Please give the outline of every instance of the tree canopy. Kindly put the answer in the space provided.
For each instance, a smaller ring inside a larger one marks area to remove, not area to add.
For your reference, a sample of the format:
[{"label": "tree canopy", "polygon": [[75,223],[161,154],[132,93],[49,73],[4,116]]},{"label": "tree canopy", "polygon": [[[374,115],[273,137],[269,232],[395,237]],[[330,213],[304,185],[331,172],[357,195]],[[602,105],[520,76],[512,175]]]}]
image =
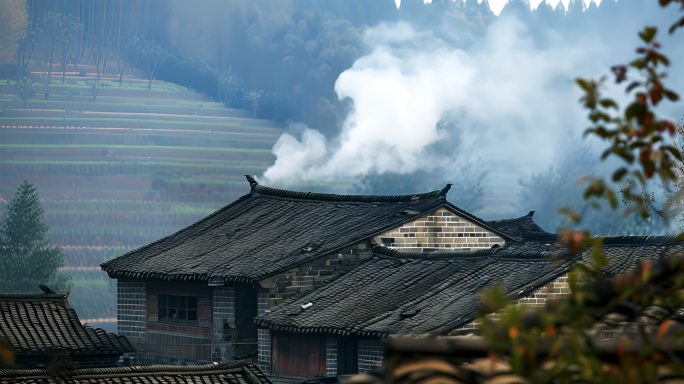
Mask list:
[{"label": "tree canopy", "polygon": [[37,192],[33,185],[25,181],[19,188],[13,200],[8,204],[5,217],[0,230],[0,282],[0,292],[36,292],[39,284],[46,285],[57,291],[66,291],[70,285],[69,278],[57,269],[65,264],[62,250],[58,247],[51,247],[47,236],[48,228],[42,221],[44,212],[39,201]]}]

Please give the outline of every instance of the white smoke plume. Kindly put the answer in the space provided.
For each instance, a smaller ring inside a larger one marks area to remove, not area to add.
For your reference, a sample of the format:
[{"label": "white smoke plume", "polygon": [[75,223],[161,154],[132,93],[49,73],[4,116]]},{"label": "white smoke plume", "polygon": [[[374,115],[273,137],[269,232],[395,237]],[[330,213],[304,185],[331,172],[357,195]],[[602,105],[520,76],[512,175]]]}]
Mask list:
[{"label": "white smoke plume", "polygon": [[[344,122],[340,136],[329,141],[317,131],[301,126],[297,127],[299,135],[283,134],[273,149],[278,160],[263,175],[269,184],[286,186],[305,181],[361,176],[372,170],[383,172],[410,173],[420,169],[429,171],[446,160],[457,161],[459,152],[445,158],[444,152],[432,153],[430,147],[443,142],[456,132],[442,129],[444,116],[449,116],[463,134],[461,146],[452,148],[454,152],[463,151],[476,145],[479,156],[495,161],[505,152],[509,155],[500,166],[521,169],[527,175],[532,171],[530,164],[540,162],[546,167],[556,148],[560,138],[585,126],[577,101],[579,93],[572,81],[577,74],[597,73],[582,65],[599,48],[586,41],[580,44],[568,44],[562,36],[548,35],[542,44],[534,40],[524,24],[515,16],[497,19],[488,28],[487,33],[466,50],[457,48],[429,31],[417,31],[407,23],[384,24],[368,30],[365,36],[366,43],[373,48],[372,53],[359,59],[337,79],[335,89],[340,100],[351,98],[354,108]],[[509,156],[517,151],[520,155]]]}]

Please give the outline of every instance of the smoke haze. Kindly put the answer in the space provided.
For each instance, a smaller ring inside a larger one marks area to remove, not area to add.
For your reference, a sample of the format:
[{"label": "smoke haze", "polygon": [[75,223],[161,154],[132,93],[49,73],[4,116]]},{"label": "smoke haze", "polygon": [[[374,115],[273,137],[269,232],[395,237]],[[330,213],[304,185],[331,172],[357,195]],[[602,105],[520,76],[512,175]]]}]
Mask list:
[{"label": "smoke haze", "polygon": [[[519,189],[518,181],[546,169],[556,158],[555,154],[572,138],[579,136],[588,125],[586,114],[577,102],[581,94],[574,82],[574,77],[598,77],[608,73],[611,65],[631,58],[632,48],[638,46],[636,31],[654,18],[662,25],[663,14],[656,4],[646,6],[633,3],[609,4],[613,9],[626,4],[613,14],[623,17],[613,23],[599,24],[599,10],[594,6],[583,12],[559,17],[558,11],[545,15],[557,2],[532,12],[539,4],[512,3],[480,33],[455,26],[452,19],[430,25],[405,21],[380,24],[365,31],[363,39],[370,53],[358,59],[337,78],[334,89],[339,100],[350,102],[352,106],[343,121],[338,135],[326,138],[313,127],[299,125],[281,137],[273,150],[278,159],[262,176],[270,185],[291,186],[304,182],[359,177],[371,172],[409,174],[419,170],[428,172],[449,162],[468,163],[489,174],[483,183],[490,202],[484,205],[510,205]],[[627,99],[612,87],[608,87],[608,94],[623,102]],[[676,105],[662,109],[676,118]],[[669,81],[680,85],[683,79],[676,74]],[[668,54],[682,55],[670,44]],[[458,174],[450,176],[452,182],[458,182]],[[591,2],[576,4],[586,8]],[[661,41],[668,38],[661,31]],[[601,143],[591,142],[595,149]]]},{"label": "smoke haze", "polygon": [[[490,25],[485,36],[479,39],[467,51],[456,47],[429,31],[417,31],[409,23],[383,24],[365,32],[365,42],[374,49],[372,53],[359,59],[336,80],[335,90],[340,100],[350,98],[354,107],[343,122],[340,136],[328,142],[319,132],[300,126],[301,141],[290,134],[283,135],[274,148],[276,163],[263,174],[271,184],[290,185],[304,181],[361,176],[371,171],[409,174],[419,169],[429,171],[439,164],[468,154],[465,148],[453,148],[453,153],[431,152],[429,146],[455,133],[471,146],[478,145],[478,155],[487,158],[495,155],[504,147],[522,148],[527,142],[539,139],[535,146],[541,158],[552,158],[555,144],[544,133],[550,126],[566,132],[582,119],[575,102],[578,94],[568,74],[580,68],[600,46],[581,47],[559,43],[561,36],[548,36],[547,47],[539,47],[533,40],[526,26],[516,17],[500,18]],[[438,123],[452,119],[458,129],[449,131]]]}]

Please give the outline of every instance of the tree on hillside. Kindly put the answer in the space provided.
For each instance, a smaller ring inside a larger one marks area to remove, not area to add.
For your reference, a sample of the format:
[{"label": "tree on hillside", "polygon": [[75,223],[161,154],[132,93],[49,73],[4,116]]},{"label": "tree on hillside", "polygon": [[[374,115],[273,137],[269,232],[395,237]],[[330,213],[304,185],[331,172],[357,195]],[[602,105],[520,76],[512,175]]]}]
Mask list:
[{"label": "tree on hillside", "polygon": [[[520,182],[522,188],[519,194],[519,204],[523,211],[536,210],[534,221],[547,231],[555,233],[561,229],[570,227],[583,229],[600,236],[621,235],[652,235],[665,232],[667,228],[667,223],[657,216],[651,216],[645,219],[634,215],[625,215],[629,207],[621,206],[614,210],[605,202],[594,198],[586,200],[582,196],[584,186],[576,181],[588,175],[597,175],[598,169],[599,155],[592,150],[586,142],[575,140],[566,149],[557,163],[551,166],[545,171],[533,175],[529,181]],[[572,222],[564,215],[558,215],[556,209],[562,206],[568,207],[583,215],[582,223],[576,224]]]},{"label": "tree on hillside", "polygon": [[64,291],[69,289],[70,283],[69,278],[57,270],[64,264],[64,259],[61,249],[57,247],[50,247],[47,235],[48,228],[42,221],[44,212],[39,201],[37,192],[33,185],[25,181],[19,187],[15,197],[7,206],[6,214],[0,229],[0,292],[35,292],[40,284],[46,285],[58,291]]},{"label": "tree on hillside", "polygon": [[26,23],[27,17],[26,4],[25,0],[12,0],[0,2],[0,64],[5,64],[13,62],[16,55],[20,37],[26,32]]}]

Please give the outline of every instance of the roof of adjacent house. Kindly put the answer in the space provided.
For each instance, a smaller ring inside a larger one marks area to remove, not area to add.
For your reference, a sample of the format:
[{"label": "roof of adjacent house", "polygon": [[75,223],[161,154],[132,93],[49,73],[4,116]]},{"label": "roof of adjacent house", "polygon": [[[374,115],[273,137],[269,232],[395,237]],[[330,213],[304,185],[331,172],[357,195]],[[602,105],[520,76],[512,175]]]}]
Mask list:
[{"label": "roof of adjacent house", "polygon": [[43,369],[19,370],[0,370],[0,382],[8,384],[18,384],[91,383],[112,383],[129,382],[147,384],[176,384],[180,383],[189,384],[271,384],[271,382],[256,365],[242,361],[224,361],[226,362],[201,365],[187,365],[181,366],[159,365],[125,367],[113,368],[97,368],[51,371]]},{"label": "roof of adjacent house", "polygon": [[[544,235],[534,240],[507,243],[503,248],[468,251],[422,253],[405,253],[385,247],[373,247],[374,257],[334,279],[329,280],[326,285],[288,300],[270,313],[261,314],[255,321],[259,326],[277,330],[300,332],[319,332],[354,333],[366,335],[445,333],[472,321],[480,307],[479,291],[499,283],[513,299],[523,297],[567,272],[576,262],[593,263],[590,249],[572,255],[566,247],[549,241],[551,236]],[[610,263],[603,270],[607,275],[615,276],[635,268],[641,260],[660,259],[684,253],[684,242],[672,243],[674,235],[662,236],[620,236],[604,238],[603,250]],[[303,308],[308,302],[314,305]]]},{"label": "roof of adjacent house", "polygon": [[[612,307],[615,298],[624,296],[623,289],[638,276],[637,281],[646,285],[643,289],[653,293],[665,293],[671,289],[673,280],[681,279],[681,264],[684,259],[680,258],[662,259],[620,277],[611,281],[597,281],[588,288],[597,295],[592,302],[582,298],[584,306],[596,311],[594,319],[585,330],[587,341],[584,347],[605,364],[620,364],[620,355],[631,354],[641,355],[644,348],[648,348],[650,357],[658,353],[664,359],[654,359],[650,362],[660,365],[653,371],[655,382],[662,383],[681,382],[684,378],[683,370],[684,340],[676,335],[684,329],[684,306],[677,307],[664,301],[659,305],[642,305],[636,294]],[[454,383],[514,383],[525,382],[524,378],[514,375],[508,356],[497,358],[490,354],[490,343],[475,330],[470,329],[467,336],[413,337],[407,336],[392,336],[384,340],[383,368],[370,374],[357,375],[342,384],[424,383],[436,381]],[[534,346],[526,345],[541,357],[538,364],[547,364],[555,340],[541,335]],[[521,321],[525,328],[538,326],[540,317],[531,312]],[[571,303],[574,297],[564,299]],[[646,269],[650,274],[643,274]]]},{"label": "roof of adjacent house", "polygon": [[169,236],[100,265],[112,278],[125,277],[148,279],[202,281],[219,284],[230,281],[247,281],[265,278],[400,225],[443,206],[448,206],[458,215],[506,239],[512,239],[480,219],[448,203],[445,197],[450,185],[442,189],[422,194],[387,196],[363,195],[341,195],[281,190],[259,185],[254,179],[248,177],[251,187],[250,193],[192,225]]},{"label": "roof of adjacent house", "polygon": [[118,336],[112,333],[107,333],[102,329],[82,325],[75,311],[67,302],[68,293],[0,293],[0,337],[4,337],[15,349],[15,353],[19,355],[30,354],[46,354],[51,347],[60,347],[70,351],[72,355],[89,354],[121,354],[135,351],[125,336]]},{"label": "roof of adjacent house", "polygon": [[[474,314],[480,307],[478,295],[482,289],[501,283],[507,292],[524,295],[564,274],[574,261],[560,253],[540,252],[512,252],[501,248],[473,251],[418,253],[400,253],[393,249],[377,246],[373,248],[374,256],[332,282],[301,297],[269,313],[258,316],[256,321],[260,326],[278,330],[302,332],[312,332],[356,333],[362,335],[382,335],[402,333],[421,334],[435,332],[446,332],[471,321]],[[310,303],[314,305],[301,308]]]},{"label": "roof of adjacent house", "polygon": [[531,211],[526,215],[518,218],[487,221],[490,226],[514,238],[523,238],[523,235],[527,232],[545,232],[542,228],[534,222],[533,217],[535,211]]}]

